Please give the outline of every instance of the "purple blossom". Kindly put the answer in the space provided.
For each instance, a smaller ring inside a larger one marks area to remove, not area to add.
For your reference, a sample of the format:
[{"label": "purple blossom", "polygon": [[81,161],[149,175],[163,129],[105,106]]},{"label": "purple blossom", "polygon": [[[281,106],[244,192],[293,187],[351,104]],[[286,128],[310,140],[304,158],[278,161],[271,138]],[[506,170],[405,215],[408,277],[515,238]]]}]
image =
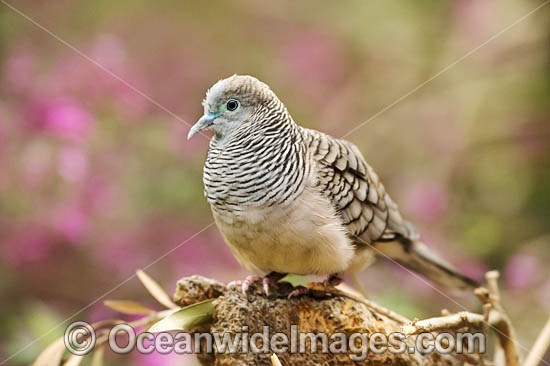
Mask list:
[{"label": "purple blossom", "polygon": [[77,102],[68,98],[52,98],[43,97],[32,100],[27,110],[27,118],[31,125],[37,128],[59,137],[74,141],[80,141],[89,135],[92,125],[92,117],[87,111],[80,107]]},{"label": "purple blossom", "polygon": [[88,216],[81,210],[75,207],[64,207],[54,214],[54,226],[58,232],[62,234],[66,239],[78,245],[88,230],[89,224]]}]

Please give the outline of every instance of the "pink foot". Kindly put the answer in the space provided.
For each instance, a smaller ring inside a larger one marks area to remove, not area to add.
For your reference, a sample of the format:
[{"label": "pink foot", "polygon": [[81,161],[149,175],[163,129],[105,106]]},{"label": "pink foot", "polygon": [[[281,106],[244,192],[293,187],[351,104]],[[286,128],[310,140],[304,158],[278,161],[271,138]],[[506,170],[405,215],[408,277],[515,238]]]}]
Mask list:
[{"label": "pink foot", "polygon": [[287,274],[283,274],[276,272],[272,272],[265,276],[266,277],[262,277],[255,275],[251,275],[247,276],[244,280],[231,281],[227,286],[242,286],[242,290],[243,294],[247,294],[249,288],[253,283],[262,281],[263,286],[264,294],[269,295],[270,293],[270,287],[276,287],[279,280],[283,278]]},{"label": "pink foot", "polygon": [[257,282],[262,281],[262,277],[255,275],[248,275],[244,280],[240,280],[232,281],[228,283],[228,286],[239,286],[239,284],[242,288],[242,292],[246,295],[251,284],[255,282]]},{"label": "pink foot", "polygon": [[[294,289],[288,296],[289,299],[295,297],[313,293],[319,293],[319,292],[323,293],[327,296],[332,296],[331,289],[332,289],[342,283],[343,280],[336,274],[332,274],[327,279],[320,283],[313,284],[313,287],[309,287],[299,286]],[[322,286],[322,289],[318,288]]]},{"label": "pink foot", "polygon": [[311,292],[311,289],[307,287],[302,286],[298,286],[288,295],[288,299],[290,299],[296,297],[297,297],[308,294]]}]

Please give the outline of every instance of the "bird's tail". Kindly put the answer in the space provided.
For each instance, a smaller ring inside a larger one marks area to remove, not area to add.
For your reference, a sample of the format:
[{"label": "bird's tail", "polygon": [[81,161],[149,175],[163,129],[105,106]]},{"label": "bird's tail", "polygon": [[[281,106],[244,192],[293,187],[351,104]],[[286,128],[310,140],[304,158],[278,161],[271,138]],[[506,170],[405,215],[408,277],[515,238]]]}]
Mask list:
[{"label": "bird's tail", "polygon": [[403,238],[389,242],[379,242],[374,244],[378,255],[387,257],[412,270],[420,274],[436,284],[449,288],[468,289],[473,289],[479,287],[479,283],[461,274],[450,264],[436,254],[429,248],[420,241]]}]

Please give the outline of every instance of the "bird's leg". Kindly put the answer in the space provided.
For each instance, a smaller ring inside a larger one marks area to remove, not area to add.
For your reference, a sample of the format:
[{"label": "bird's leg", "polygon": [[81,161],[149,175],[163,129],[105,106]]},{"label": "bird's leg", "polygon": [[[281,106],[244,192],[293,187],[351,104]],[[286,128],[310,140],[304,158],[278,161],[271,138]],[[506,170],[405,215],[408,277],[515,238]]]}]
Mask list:
[{"label": "bird's leg", "polygon": [[311,289],[307,287],[303,286],[296,286],[293,291],[290,292],[288,296],[288,299],[292,299],[290,298],[301,296],[310,293]]},{"label": "bird's leg", "polygon": [[263,278],[262,283],[263,281],[263,287],[265,294],[269,296],[269,292],[270,287],[276,287],[279,280],[280,280],[286,276],[288,274],[273,271],[268,274],[264,277]]},{"label": "bird's leg", "polygon": [[[332,296],[331,289],[337,286],[343,282],[343,279],[337,274],[331,274],[323,281],[319,284],[324,288],[326,295]],[[298,286],[289,294],[289,298],[295,297],[303,295],[310,293],[313,289],[309,287]]]},{"label": "bird's leg", "polygon": [[256,282],[262,281],[262,277],[255,275],[250,275],[246,277],[242,284],[242,293],[246,295],[251,284],[255,283]]},{"label": "bird's leg", "polygon": [[262,280],[262,277],[255,275],[248,275],[244,280],[240,280],[232,281],[228,283],[228,286],[239,286],[239,284],[242,288],[242,292],[246,295],[248,289],[252,283],[257,282]]},{"label": "bird's leg", "polygon": [[242,292],[246,295],[250,286],[251,285],[256,282],[262,282],[264,291],[266,295],[269,295],[269,287],[275,287],[279,280],[286,276],[286,274],[275,272],[271,272],[264,277],[262,277],[255,275],[251,275],[247,276],[244,280],[239,280],[230,282],[227,286],[238,285],[242,285]]},{"label": "bird's leg", "polygon": [[324,286],[329,288],[330,287],[335,287],[342,283],[343,281],[343,279],[337,274],[331,274],[331,275],[327,277],[327,278],[323,283]]}]

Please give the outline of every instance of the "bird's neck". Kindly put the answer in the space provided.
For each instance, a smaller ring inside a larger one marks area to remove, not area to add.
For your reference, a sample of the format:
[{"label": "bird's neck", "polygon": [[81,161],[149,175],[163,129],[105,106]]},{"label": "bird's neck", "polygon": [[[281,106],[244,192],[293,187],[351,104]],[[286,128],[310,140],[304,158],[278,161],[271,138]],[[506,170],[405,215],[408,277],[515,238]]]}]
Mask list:
[{"label": "bird's neck", "polygon": [[306,154],[306,149],[301,130],[292,120],[279,121],[271,120],[260,121],[268,124],[259,129],[248,128],[241,136],[234,135],[230,140],[222,141],[212,140],[205,168],[205,190],[210,203],[214,206],[221,206],[226,210],[229,205],[232,210],[241,209],[246,206],[270,206],[290,202],[298,196],[304,188],[308,173]]}]

